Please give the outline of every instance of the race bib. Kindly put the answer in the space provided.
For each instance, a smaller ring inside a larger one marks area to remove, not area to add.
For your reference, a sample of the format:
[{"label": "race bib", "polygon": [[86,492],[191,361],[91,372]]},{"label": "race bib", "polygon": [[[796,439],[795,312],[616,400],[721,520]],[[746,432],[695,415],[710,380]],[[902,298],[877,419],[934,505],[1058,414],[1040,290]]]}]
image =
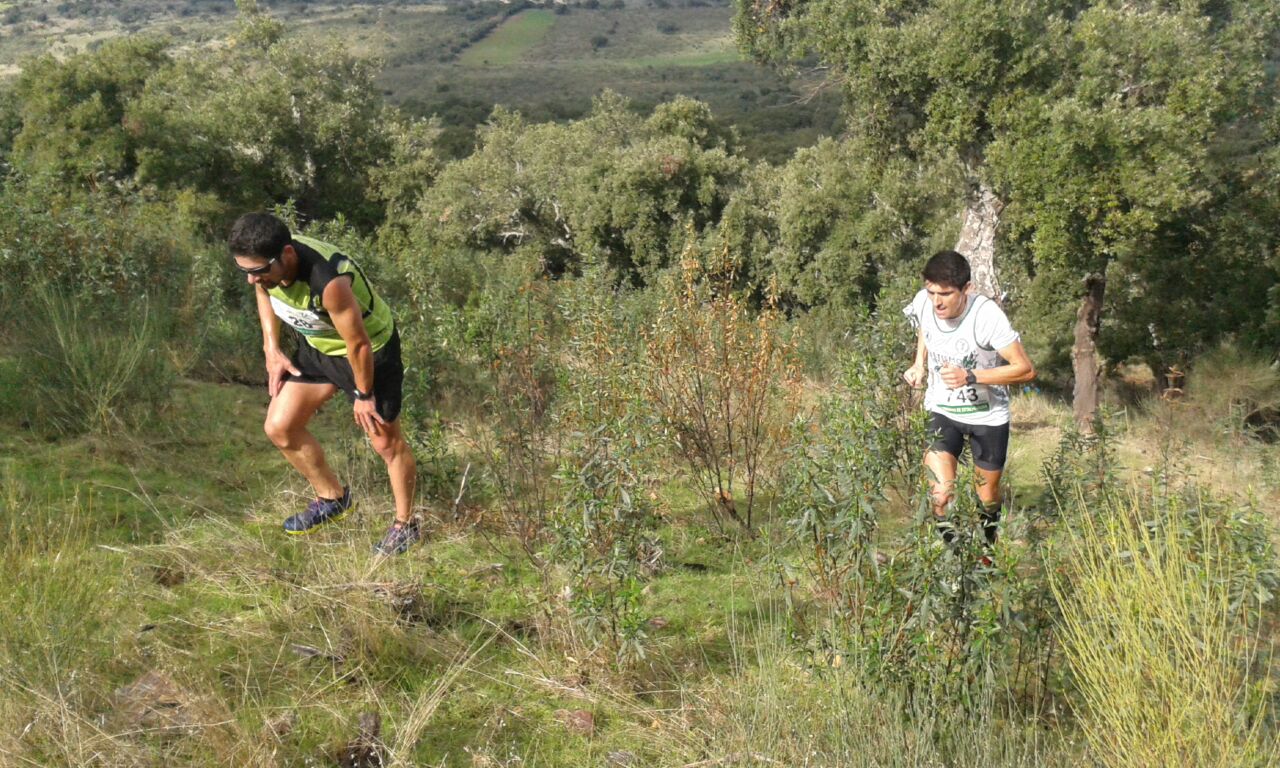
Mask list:
[{"label": "race bib", "polygon": [[985,412],[991,408],[990,388],[986,385],[980,384],[964,385],[946,391],[946,400],[937,406],[951,413],[968,413]]},{"label": "race bib", "polygon": [[334,326],[324,317],[312,311],[294,307],[273,296],[270,299],[274,313],[284,322],[305,336],[311,336],[336,332]]}]

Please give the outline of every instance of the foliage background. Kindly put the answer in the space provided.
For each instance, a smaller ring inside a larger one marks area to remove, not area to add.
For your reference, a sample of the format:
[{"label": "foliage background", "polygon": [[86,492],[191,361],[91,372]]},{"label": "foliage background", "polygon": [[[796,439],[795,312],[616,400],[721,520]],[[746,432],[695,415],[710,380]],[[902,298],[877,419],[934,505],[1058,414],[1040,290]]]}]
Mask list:
[{"label": "foliage background", "polygon": [[[288,764],[339,761],[361,712],[383,713],[379,748],[392,764],[821,763],[1040,765],[1198,760],[1217,748],[1229,765],[1265,765],[1274,758],[1274,521],[1264,515],[1280,491],[1275,449],[1278,338],[1276,12],[1264,3],[791,3],[735,6],[744,50],[792,68],[827,67],[847,98],[842,116],[769,148],[737,118],[781,94],[757,89],[739,113],[662,87],[627,98],[579,75],[557,107],[480,109],[444,90],[416,104],[385,99],[388,78],[423,65],[421,53],[387,43],[432,13],[443,64],[460,67],[503,27],[555,74],[572,53],[525,27],[529,18],[581,30],[578,67],[651,70],[637,58],[680,34],[658,22],[710,29],[708,8],[581,4],[566,9],[464,2],[430,10],[389,2],[353,9],[350,23],[373,30],[344,46],[310,37],[288,5],[239,2],[237,19],[172,35],[129,35],[28,59],[0,99],[0,305],[0,403],[1,605],[14,620],[0,629],[0,753],[38,764]],[[382,469],[335,406],[316,420],[339,474],[365,490],[371,510],[307,548],[279,541],[277,520],[305,495],[258,434],[262,376],[250,294],[226,262],[225,229],[245,209],[267,209],[356,256],[397,312],[408,363],[406,427],[417,452],[430,545],[388,566],[367,561],[368,541],[385,522]],[[1020,427],[1006,525],[993,567],[977,567],[978,545],[945,550],[929,530],[916,457],[925,443],[919,412],[897,377],[912,342],[898,311],[913,296],[924,257],[955,242],[964,199],[979,182],[1008,195],[999,262],[1008,303],[1049,391],[1015,393]],[[1068,383],[1068,334],[1083,273],[1106,267],[1110,287],[1100,343],[1115,377],[1143,362],[1157,387],[1171,366],[1190,374],[1167,400],[1117,388],[1095,435],[1063,430],[1052,387]],[[127,691],[152,671],[167,679],[172,720],[132,720]],[[64,15],[140,25],[125,4],[68,3]],[[1177,652],[1160,659],[1115,656],[1115,637]],[[688,82],[756,70],[733,53]],[[19,2],[4,23],[39,30],[39,8]],[[312,31],[346,28],[327,5]],[[1161,662],[1159,686],[1127,674]],[[886,60],[872,68],[856,54],[874,43]],[[1109,599],[1136,606],[1124,614],[1098,608]]]}]

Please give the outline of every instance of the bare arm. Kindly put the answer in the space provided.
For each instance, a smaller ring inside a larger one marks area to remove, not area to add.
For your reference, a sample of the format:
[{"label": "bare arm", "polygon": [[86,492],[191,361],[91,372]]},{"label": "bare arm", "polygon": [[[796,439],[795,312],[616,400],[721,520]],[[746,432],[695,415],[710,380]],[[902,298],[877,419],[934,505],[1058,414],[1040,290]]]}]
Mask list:
[{"label": "bare arm", "polygon": [[268,292],[259,284],[255,289],[255,297],[260,324],[262,329],[264,358],[268,376],[268,393],[273,398],[278,394],[283,385],[286,373],[301,374],[282,351],[279,342],[279,320],[272,309]]},{"label": "bare arm", "polygon": [[[372,393],[374,385],[374,366],[372,345],[363,322],[359,305],[351,288],[349,280],[334,279],[324,288],[323,303],[335,328],[342,337],[347,347],[347,357],[353,371],[356,388],[363,393]],[[371,434],[377,434],[379,425],[385,423],[376,411],[376,402],[371,398],[367,400],[357,400],[353,408],[355,419],[365,431]]]},{"label": "bare arm", "polygon": [[[1033,380],[1036,376],[1036,372],[1020,341],[1016,341],[997,351],[1006,361],[1005,365],[987,369],[974,369],[976,383],[988,385],[1004,385],[1025,383]],[[962,386],[965,382],[966,370],[952,364],[943,368],[941,372],[942,381],[952,388]]]},{"label": "bare arm", "polygon": [[923,330],[919,330],[915,355],[912,366],[903,373],[904,380],[914,388],[921,388],[927,377],[927,358],[928,354]]}]

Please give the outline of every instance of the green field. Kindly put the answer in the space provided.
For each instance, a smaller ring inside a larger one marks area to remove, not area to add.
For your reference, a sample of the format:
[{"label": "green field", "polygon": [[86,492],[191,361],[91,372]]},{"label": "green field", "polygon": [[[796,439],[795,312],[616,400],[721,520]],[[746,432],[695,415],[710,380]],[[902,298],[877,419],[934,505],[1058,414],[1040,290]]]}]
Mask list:
[{"label": "green field", "polygon": [[[839,117],[840,98],[836,89],[829,89],[816,99],[805,100],[816,84],[784,76],[741,58],[730,35],[731,8],[725,7],[690,7],[652,8],[637,4],[623,8],[573,9],[538,19],[526,10],[454,59],[422,55],[423,46],[410,44],[405,33],[388,53],[383,79],[389,98],[418,114],[439,116],[446,128],[444,151],[455,156],[470,151],[472,128],[487,119],[495,104],[517,109],[534,121],[572,119],[586,114],[593,99],[607,88],[628,97],[641,112],[680,94],[706,102],[720,121],[736,126],[748,154],[776,161],[787,158],[795,147],[809,145],[824,135],[836,135],[844,128]],[[437,13],[431,32],[439,39],[467,35],[461,16]],[[495,65],[497,55],[515,57],[515,64]],[[509,34],[511,43],[500,46],[495,42]],[[397,20],[408,21],[408,13],[400,11]]]},{"label": "green field", "polygon": [[556,16],[551,10],[527,10],[511,17],[504,22],[491,34],[477,44],[468,48],[460,60],[464,66],[510,66],[522,60],[526,54],[543,40],[555,25]]},{"label": "green field", "polygon": [[[526,9],[508,17],[509,6],[495,2],[464,5],[452,2],[427,4],[391,2],[361,4],[321,2],[271,5],[267,10],[288,25],[289,33],[327,43],[339,41],[357,55],[377,57],[384,65],[380,84],[387,99],[418,115],[439,117],[445,129],[440,150],[448,157],[470,152],[476,126],[486,121],[496,105],[519,110],[532,120],[564,120],[584,116],[598,93],[609,88],[631,99],[640,111],[682,94],[705,101],[721,121],[736,126],[748,154],[776,161],[786,159],[795,148],[842,131],[838,92],[829,88],[816,99],[806,99],[816,84],[789,78],[743,59],[731,38],[729,5],[656,7],[640,1],[621,7],[569,6],[566,10]],[[187,52],[233,32],[230,4],[200,0],[171,3],[148,0],[123,6],[68,6],[65,16],[55,7],[21,5],[18,20],[0,24],[0,73],[15,74],[25,58],[46,52],[65,57],[119,35],[143,32],[167,35]]]}]

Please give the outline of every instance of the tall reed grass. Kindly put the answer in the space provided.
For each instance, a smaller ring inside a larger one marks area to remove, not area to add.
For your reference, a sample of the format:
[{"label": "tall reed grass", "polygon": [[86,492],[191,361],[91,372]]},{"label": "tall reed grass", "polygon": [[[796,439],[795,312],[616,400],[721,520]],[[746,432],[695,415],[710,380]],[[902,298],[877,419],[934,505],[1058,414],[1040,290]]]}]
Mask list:
[{"label": "tall reed grass", "polygon": [[1275,736],[1263,730],[1263,712],[1250,711],[1251,691],[1260,681],[1250,678],[1270,653],[1232,593],[1233,575],[1241,566],[1236,549],[1209,517],[1186,516],[1179,500],[1162,510],[1134,494],[1097,504],[1066,532],[1069,555],[1063,559],[1065,571],[1052,583],[1061,605],[1063,648],[1082,702],[1080,721],[1091,750],[1101,763],[1119,768],[1176,765],[1236,767],[1274,765],[1280,754]]},{"label": "tall reed grass", "polygon": [[72,434],[86,432],[111,433],[151,414],[166,403],[175,377],[167,350],[165,311],[144,296],[131,301],[88,300],[51,286],[37,285],[31,289],[16,325],[17,355],[20,377],[30,392],[30,413],[39,421],[57,431]]}]

